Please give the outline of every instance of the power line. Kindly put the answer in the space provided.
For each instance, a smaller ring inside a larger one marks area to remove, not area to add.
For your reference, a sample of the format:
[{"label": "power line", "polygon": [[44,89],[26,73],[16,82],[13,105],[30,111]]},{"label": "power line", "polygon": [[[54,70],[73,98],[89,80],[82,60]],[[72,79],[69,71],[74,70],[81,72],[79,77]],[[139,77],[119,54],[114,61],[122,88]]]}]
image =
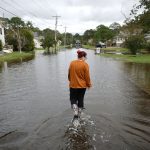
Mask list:
[{"label": "power line", "polygon": [[[23,12],[27,13],[25,14],[30,14],[30,15],[35,17],[35,19],[39,21],[38,19],[39,19],[37,15],[36,15],[31,12],[26,11],[20,3],[19,4],[15,1],[13,0],[13,3],[11,4],[9,3],[5,1],[1,1],[3,2],[7,5],[11,5],[11,7],[17,10],[19,10],[21,8]],[[55,40],[57,40],[57,23],[58,17],[61,17],[59,16],[54,16],[52,17],[56,17],[55,30]],[[1,9],[13,15],[14,16],[19,17],[19,16],[12,12],[0,6]],[[40,24],[45,25],[49,25],[49,21],[45,19],[44,22],[47,22],[45,23],[41,22]],[[15,3],[15,6],[17,5],[18,7],[15,7],[12,5],[13,4]],[[36,3],[34,4],[38,4],[40,3]],[[39,8],[37,5],[36,6]],[[35,22],[34,24],[36,24]]]},{"label": "power line", "polygon": [[17,2],[13,0],[13,3],[12,2],[11,4],[7,2],[6,1],[2,1],[6,4],[9,5],[11,5],[11,7],[17,10],[18,10],[18,8],[13,6],[12,4],[16,4],[14,5],[16,6],[16,5],[20,8],[19,9],[21,8],[21,12],[22,11],[31,15],[35,17],[37,17],[34,13],[30,12],[29,13],[24,9],[25,8],[20,5],[21,4],[15,3]]},{"label": "power line", "polygon": [[[20,10],[26,13],[27,14],[29,14],[34,17],[39,18],[36,14],[30,11],[28,11],[25,9],[24,8],[24,4],[23,6],[21,2],[20,4],[17,0],[17,3],[15,0],[11,0],[11,2],[9,1],[10,2],[6,1],[2,1],[3,3],[7,5],[12,7],[13,8],[17,10]],[[45,7],[42,7],[44,6],[40,3],[38,2],[40,1],[32,0],[31,3],[34,2],[34,6],[36,6],[38,10],[44,9],[45,11]],[[45,19],[44,21],[48,23],[49,25],[49,22]],[[47,1],[46,2],[49,6],[49,2]],[[16,6],[16,5],[20,7],[18,9]],[[13,5],[14,3],[15,7]]]},{"label": "power line", "polygon": [[11,12],[0,6],[1,9],[17,17],[19,17],[17,15]]},{"label": "power line", "polygon": [[[0,6],[1,9],[11,14],[16,17],[20,17],[19,16],[15,14],[8,10],[7,10],[4,8]],[[32,14],[30,15],[34,15],[35,19],[37,18],[38,20],[38,17],[36,15]],[[47,22],[48,25],[50,23],[46,20],[44,20]],[[18,9],[14,7],[12,7],[15,9]],[[43,23],[41,23],[44,25],[47,25]],[[11,5],[8,3],[7,3],[7,4]],[[26,12],[28,11],[23,11]],[[28,14],[30,14],[29,12]],[[16,4],[17,4],[17,3],[16,2]]]}]

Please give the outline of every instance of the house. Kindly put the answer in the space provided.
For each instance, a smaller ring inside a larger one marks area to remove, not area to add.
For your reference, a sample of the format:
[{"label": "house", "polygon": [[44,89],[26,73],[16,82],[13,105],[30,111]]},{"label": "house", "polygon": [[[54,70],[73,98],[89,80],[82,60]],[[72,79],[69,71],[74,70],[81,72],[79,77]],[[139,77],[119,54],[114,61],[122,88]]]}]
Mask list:
[{"label": "house", "polygon": [[39,40],[34,38],[34,42],[35,48],[42,48],[41,43]]},{"label": "house", "polygon": [[34,34],[34,40],[35,48],[42,48],[41,43],[42,45],[41,39],[43,39],[43,37],[38,35],[38,33],[36,32],[32,33]]},{"label": "house", "polygon": [[113,43],[112,41],[113,44],[112,45],[117,47],[121,47],[122,45],[125,41],[126,36],[125,33],[124,33],[120,31],[120,33],[113,38]]},{"label": "house", "polygon": [[5,41],[4,28],[2,24],[2,22],[0,22],[0,40],[2,41],[3,47],[5,45]]}]

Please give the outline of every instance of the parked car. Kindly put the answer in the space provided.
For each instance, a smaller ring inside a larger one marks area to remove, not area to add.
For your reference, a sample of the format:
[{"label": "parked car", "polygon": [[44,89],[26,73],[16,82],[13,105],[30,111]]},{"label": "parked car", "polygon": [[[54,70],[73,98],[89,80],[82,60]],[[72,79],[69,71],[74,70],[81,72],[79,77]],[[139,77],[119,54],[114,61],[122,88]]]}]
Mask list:
[{"label": "parked car", "polygon": [[100,42],[100,44],[102,48],[106,48],[106,44],[102,42]]}]

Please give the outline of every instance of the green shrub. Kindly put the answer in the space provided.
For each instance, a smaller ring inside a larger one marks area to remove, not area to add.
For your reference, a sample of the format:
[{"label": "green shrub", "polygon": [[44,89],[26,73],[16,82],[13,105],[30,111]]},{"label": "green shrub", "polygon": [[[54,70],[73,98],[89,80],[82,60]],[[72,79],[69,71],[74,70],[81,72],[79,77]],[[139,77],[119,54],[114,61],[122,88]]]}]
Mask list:
[{"label": "green shrub", "polygon": [[0,39],[0,51],[2,51],[3,46],[2,45],[2,41]]},{"label": "green shrub", "polygon": [[143,48],[144,44],[144,40],[143,36],[139,36],[137,35],[135,36],[130,36],[125,42],[125,46],[130,50],[131,54],[135,55],[137,52],[140,52],[140,49]]},{"label": "green shrub", "polygon": [[22,29],[21,32],[21,37],[22,43],[24,43],[22,47],[22,51],[33,51],[34,49],[34,40],[32,39],[34,39],[33,35],[31,31],[26,29]]},{"label": "green shrub", "polygon": [[[22,51],[33,51],[34,49],[34,42],[33,38],[34,40],[33,34],[30,30],[26,29],[21,29],[20,32],[21,45]],[[13,51],[18,51],[18,41],[16,35],[11,31],[10,30],[6,36],[6,41],[8,44],[9,45],[13,45]]]}]

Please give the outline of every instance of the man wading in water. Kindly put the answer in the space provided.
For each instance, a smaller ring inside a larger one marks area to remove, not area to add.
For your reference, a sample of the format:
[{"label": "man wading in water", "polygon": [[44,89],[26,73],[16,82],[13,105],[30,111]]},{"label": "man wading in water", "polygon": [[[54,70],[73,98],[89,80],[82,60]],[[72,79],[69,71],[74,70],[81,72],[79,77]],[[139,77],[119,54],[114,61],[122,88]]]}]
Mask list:
[{"label": "man wading in water", "polygon": [[85,62],[87,54],[86,52],[78,50],[77,53],[78,59],[71,62],[69,67],[68,76],[70,91],[70,100],[72,108],[74,112],[74,116],[73,121],[79,118],[82,110],[84,107],[84,96],[87,88],[89,89],[91,86],[90,76],[89,71],[89,67],[87,63]]}]

